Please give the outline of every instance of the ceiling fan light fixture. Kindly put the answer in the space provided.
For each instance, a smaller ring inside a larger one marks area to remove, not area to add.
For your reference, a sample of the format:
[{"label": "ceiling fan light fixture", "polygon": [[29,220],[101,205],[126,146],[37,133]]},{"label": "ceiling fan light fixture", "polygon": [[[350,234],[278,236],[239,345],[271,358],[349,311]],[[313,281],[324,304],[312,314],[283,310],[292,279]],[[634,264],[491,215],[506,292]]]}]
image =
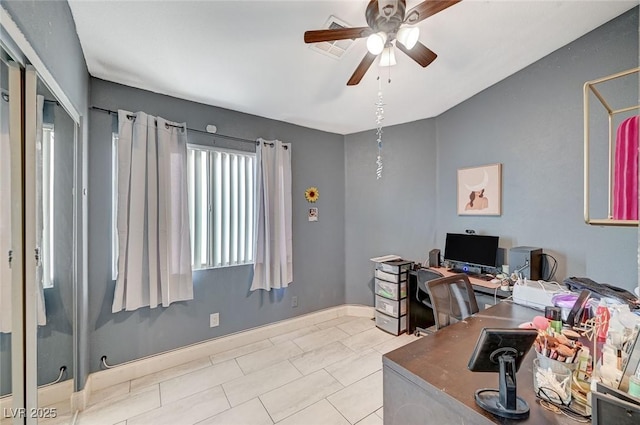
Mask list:
[{"label": "ceiling fan light fixture", "polygon": [[370,53],[374,55],[377,55],[381,53],[385,47],[386,42],[388,37],[386,33],[381,31],[377,33],[371,34],[367,39],[367,48]]},{"label": "ceiling fan light fixture", "polygon": [[405,46],[409,50],[413,48],[416,44],[418,40],[419,36],[419,28],[415,27],[402,27],[397,31],[396,39]]},{"label": "ceiling fan light fixture", "polygon": [[379,66],[384,67],[388,67],[396,65],[396,62],[394,50],[392,45],[389,45],[383,49],[382,53],[380,56]]}]

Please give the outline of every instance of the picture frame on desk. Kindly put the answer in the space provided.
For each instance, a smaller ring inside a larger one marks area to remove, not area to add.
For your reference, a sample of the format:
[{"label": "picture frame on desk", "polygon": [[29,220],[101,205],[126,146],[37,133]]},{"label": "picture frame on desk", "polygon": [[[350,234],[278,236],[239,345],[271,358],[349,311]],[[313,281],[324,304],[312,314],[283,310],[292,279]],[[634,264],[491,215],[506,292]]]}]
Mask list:
[{"label": "picture frame on desk", "polygon": [[498,163],[488,165],[458,169],[457,176],[457,211],[458,215],[475,215],[500,216],[502,208],[502,164]]}]

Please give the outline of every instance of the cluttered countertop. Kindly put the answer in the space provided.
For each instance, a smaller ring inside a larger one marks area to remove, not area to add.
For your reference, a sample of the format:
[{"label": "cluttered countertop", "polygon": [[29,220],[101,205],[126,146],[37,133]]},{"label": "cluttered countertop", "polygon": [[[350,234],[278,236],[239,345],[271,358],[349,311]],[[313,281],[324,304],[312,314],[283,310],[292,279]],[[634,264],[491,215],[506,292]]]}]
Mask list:
[{"label": "cluttered countertop", "polygon": [[499,304],[384,356],[383,365],[436,397],[438,392],[446,396],[443,400],[455,400],[474,414],[480,414],[495,423],[512,423],[512,420],[497,417],[479,408],[474,401],[472,387],[486,385],[497,378],[487,379],[487,374],[472,373],[466,367],[475,342],[483,327],[530,328],[538,332],[533,349],[527,353],[518,376],[518,393],[532,406],[532,417],[523,421],[527,423],[565,423],[559,417],[571,418],[569,422],[603,423],[601,418],[594,416],[607,414],[605,423],[624,424],[611,416],[623,412],[636,423],[640,423],[640,341],[640,311],[637,297],[619,288],[604,286],[583,278],[568,278],[563,285],[547,282],[522,280],[513,285],[513,299]]}]

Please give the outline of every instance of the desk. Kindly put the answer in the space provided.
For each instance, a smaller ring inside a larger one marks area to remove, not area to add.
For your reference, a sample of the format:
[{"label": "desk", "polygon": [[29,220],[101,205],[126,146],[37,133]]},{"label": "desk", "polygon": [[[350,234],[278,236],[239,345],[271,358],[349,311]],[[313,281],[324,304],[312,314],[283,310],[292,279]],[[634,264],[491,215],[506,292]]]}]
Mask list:
[{"label": "desk", "polygon": [[532,362],[535,357],[535,350],[531,349],[525,358],[517,375],[518,395],[526,400],[530,408],[529,419],[518,421],[495,417],[475,404],[474,393],[477,388],[498,388],[498,374],[473,372],[467,369],[468,361],[483,327],[500,327],[513,328],[540,313],[535,310],[506,301],[482,311],[464,321],[449,326],[383,356],[383,389],[384,425],[443,424],[573,424],[578,423],[561,414],[555,414],[538,405],[533,389]]},{"label": "desk", "polygon": [[[418,327],[425,329],[435,324],[434,323],[433,312],[416,299],[417,283],[417,272],[412,270],[409,274],[408,289],[408,307],[407,318],[408,316],[407,331],[410,335]],[[486,304],[494,304],[494,296],[500,300],[508,297],[512,293],[500,290],[500,284],[482,280],[469,275],[469,279],[474,289],[479,308],[483,310]],[[456,274],[443,267],[436,268],[434,267],[429,270],[437,271],[445,277]]]}]

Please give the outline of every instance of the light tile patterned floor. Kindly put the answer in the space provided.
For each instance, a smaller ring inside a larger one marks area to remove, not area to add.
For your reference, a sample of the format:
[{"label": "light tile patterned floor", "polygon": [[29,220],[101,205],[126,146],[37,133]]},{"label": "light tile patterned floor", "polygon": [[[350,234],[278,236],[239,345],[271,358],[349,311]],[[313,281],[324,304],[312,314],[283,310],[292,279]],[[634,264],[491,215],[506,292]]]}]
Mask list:
[{"label": "light tile patterned floor", "polygon": [[412,335],[392,336],[376,328],[373,319],[345,316],[299,329],[104,389],[92,395],[89,407],[78,415],[76,425],[270,425],[382,425],[382,354],[416,340]]}]

